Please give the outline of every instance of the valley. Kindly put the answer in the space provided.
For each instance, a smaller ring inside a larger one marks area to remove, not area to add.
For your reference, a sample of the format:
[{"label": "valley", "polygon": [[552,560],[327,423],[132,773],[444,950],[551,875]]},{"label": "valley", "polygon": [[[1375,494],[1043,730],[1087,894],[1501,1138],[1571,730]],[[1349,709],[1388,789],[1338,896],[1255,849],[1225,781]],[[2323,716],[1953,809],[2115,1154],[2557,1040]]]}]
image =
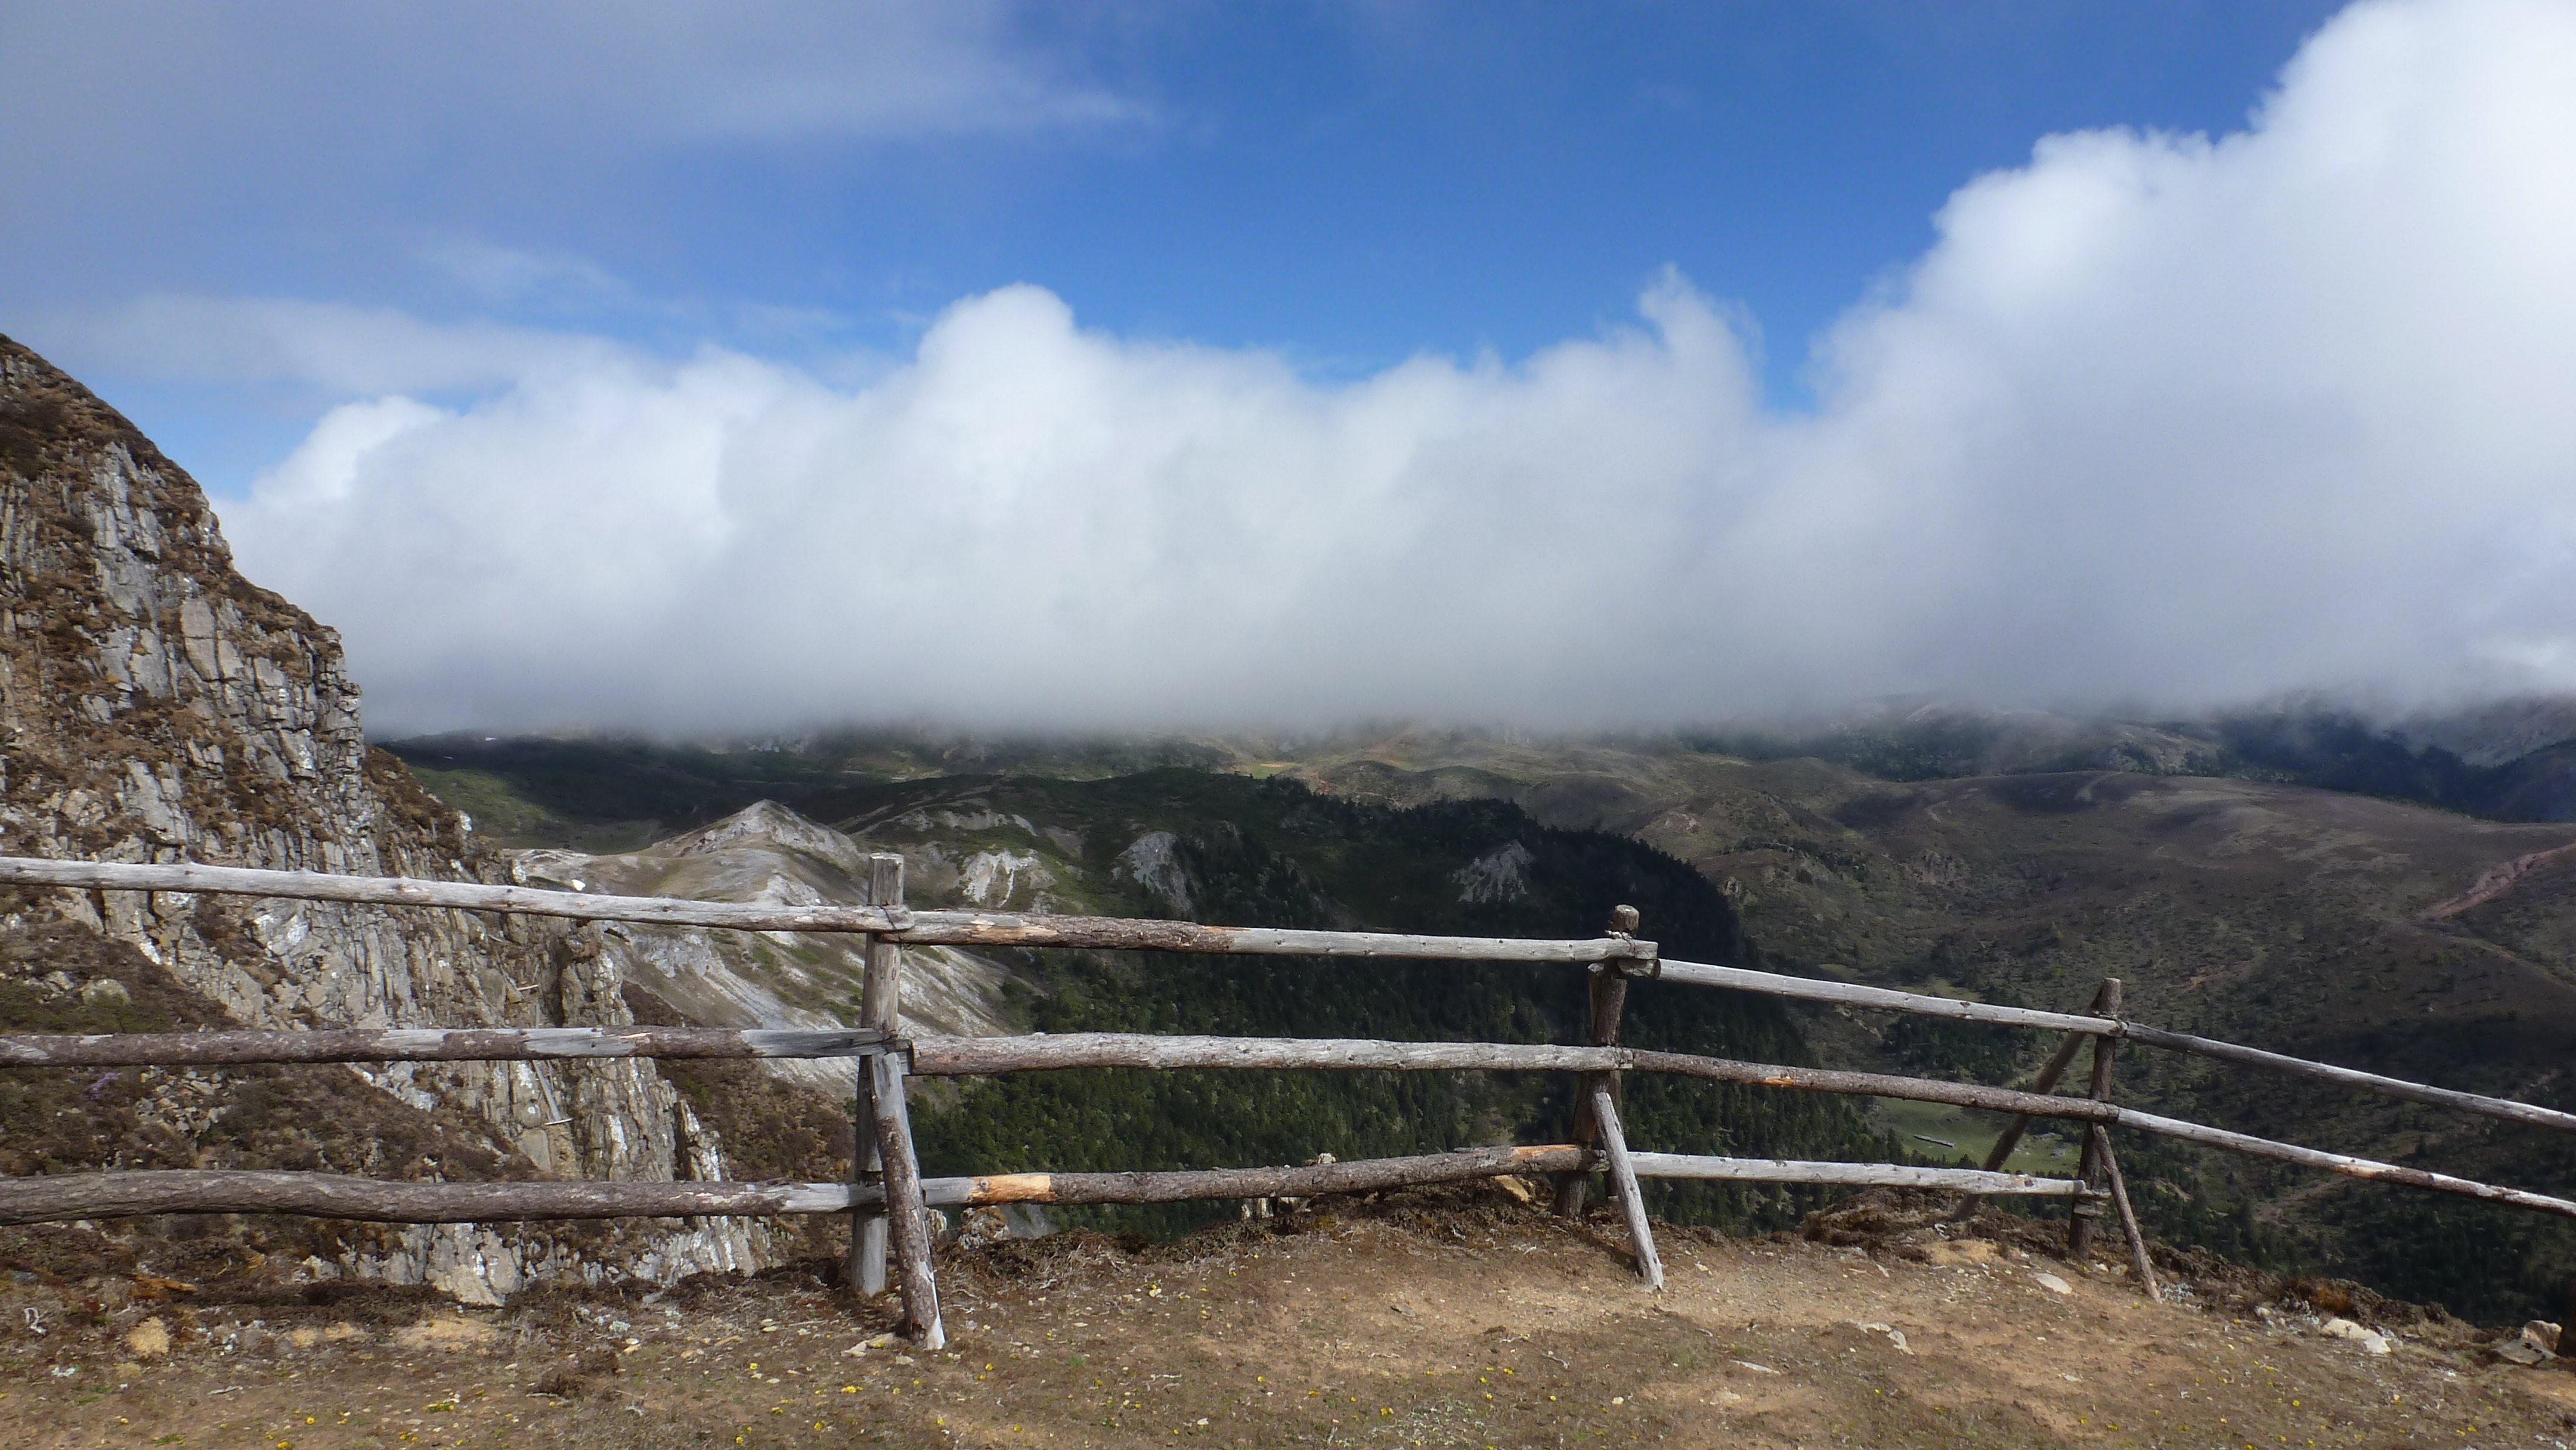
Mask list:
[{"label": "valley", "polygon": [[[1395,730],[1357,739],[1143,742],[1109,758],[988,743],[810,750],[802,778],[839,777],[781,797],[883,845],[913,800],[1022,800],[1027,829],[940,850],[1028,853],[1049,882],[1082,879],[1043,834],[1098,829],[1062,812],[1076,797],[1301,788],[1339,809],[1514,807],[1545,827],[1626,837],[1692,869],[1741,919],[1743,943],[1717,951],[1665,937],[1666,954],[2023,1005],[2075,1011],[2106,975],[2124,980],[2128,1013],[2154,1024],[2442,1084],[2562,1106],[2576,1011],[2568,922],[2576,921],[2576,825],[2486,821],[2422,805],[2276,780],[2094,768],[1892,780],[1816,756],[1756,759],[1669,740],[1526,741],[1480,732]],[[2140,1208],[2156,1232],[2284,1266],[2328,1267],[2489,1317],[2556,1309],[2576,1276],[2576,1237],[2522,1214],[2438,1203],[2140,1142],[2123,1148],[2146,1183]],[[2336,1149],[2559,1191],[2576,1186],[2576,1158],[2542,1135],[2131,1048],[2120,1065],[2123,1097],[2156,1110]],[[1823,1063],[2003,1082],[2031,1070],[2052,1045],[2025,1034],[1802,1008],[1791,1014],[1805,1049]],[[540,815],[616,798],[593,773],[579,799],[555,786],[546,742],[512,741],[507,762],[444,741],[397,743],[439,789],[461,779]],[[1972,1159],[1996,1125],[1883,1104],[1868,1118],[1870,1136],[1930,1161]],[[1254,922],[1269,905],[1146,893],[1122,909]],[[1398,896],[1369,923],[1453,921],[1418,893]],[[2035,1138],[2013,1166],[2053,1167],[2069,1145]],[[1124,776],[1113,771],[1138,756],[1182,754],[1194,763]],[[1004,775],[938,776],[947,754],[966,755]],[[1067,885],[1073,910],[1107,905]]]},{"label": "valley", "polygon": [[[2061,1009],[2118,975],[2132,1015],[2162,1025],[2563,1107],[2576,1006],[2576,829],[2549,801],[2560,739],[2545,709],[2405,733],[2321,716],[2162,724],[1918,706],[1802,733],[1569,737],[1396,726],[1311,735],[976,738],[915,728],[698,743],[463,735],[369,744],[334,634],[236,573],[201,490],[122,418],[34,355],[0,340],[0,718],[0,844],[19,854],[325,869],[778,903],[859,902],[869,853],[900,855],[912,905],[1480,935],[1586,937],[1630,904],[1668,956]],[[361,1024],[823,1026],[855,1012],[860,963],[831,936],[616,927],[290,903],[14,889],[0,903],[0,1028],[68,1033]],[[0,1068],[0,1172],[114,1167],[279,1167],[407,1178],[840,1179],[852,1171],[849,1081],[830,1065],[631,1061],[99,1074]],[[38,1315],[79,1313],[90,1338],[132,1328],[131,1286],[185,1281],[208,1307],[413,1295],[491,1311],[581,1284],[637,1294],[811,1270],[836,1258],[844,1224],[810,1219],[413,1227],[224,1217],[0,1230],[0,1262]],[[1544,1075],[1067,1072],[926,1085],[914,1105],[925,1171],[938,1174],[1294,1163],[1562,1137],[1571,1085]],[[910,1030],[974,1034],[1095,1030],[1563,1042],[1583,1033],[1585,985],[1578,973],[1433,962],[1238,960],[1110,952],[915,951],[902,1010]],[[2292,1273],[2338,1273],[2490,1324],[2561,1315],[2576,1272],[2576,1234],[2530,1216],[2124,1141],[2142,1217],[2168,1243]],[[2119,1067],[2123,1100],[2232,1127],[2550,1191],[2576,1189],[2576,1148],[2531,1133],[2130,1050]],[[2025,1036],[1640,982],[1627,1012],[1633,1046],[2005,1082],[2027,1074],[2051,1045]],[[1974,1114],[1639,1077],[1622,1107],[1634,1142],[1668,1152],[1939,1162],[1973,1158],[1997,1127]],[[1709,1252],[1816,1222],[1826,1191],[1662,1181],[1648,1192],[1653,1212]],[[1225,1241],[1232,1204],[1018,1212],[1002,1228],[1069,1254],[1109,1233],[1127,1254]],[[10,1342],[57,1379],[79,1336]],[[2063,1172],[2069,1141],[2035,1134],[2014,1166]]]}]

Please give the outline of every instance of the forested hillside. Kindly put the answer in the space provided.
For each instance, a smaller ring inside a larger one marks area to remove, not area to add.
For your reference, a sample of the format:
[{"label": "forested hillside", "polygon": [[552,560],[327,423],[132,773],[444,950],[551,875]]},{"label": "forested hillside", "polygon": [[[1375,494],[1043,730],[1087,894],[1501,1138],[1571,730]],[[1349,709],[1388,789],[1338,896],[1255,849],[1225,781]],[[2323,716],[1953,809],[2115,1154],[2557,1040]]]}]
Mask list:
[{"label": "forested hillside", "polygon": [[[940,781],[850,791],[806,802],[864,840],[908,846],[927,806],[1025,820],[1078,846],[1056,870],[1101,890],[1091,907],[1232,924],[1540,937],[1597,936],[1614,904],[1634,904],[1667,953],[1710,960],[1757,960],[1724,896],[1681,862],[1621,836],[1545,828],[1506,802],[1453,802],[1403,809],[1333,800],[1294,783],[1174,769],[1094,781]],[[976,1083],[924,1125],[931,1172],[1284,1163],[1328,1152],[1349,1159],[1506,1141],[1564,1141],[1572,1083],[1555,1075],[1080,1072]],[[1049,952],[1023,961],[1025,1023],[1035,1031],[1137,1031],[1519,1042],[1582,1041],[1587,1012],[1584,974],[1567,967]],[[1888,1151],[1864,1139],[1859,1113],[1839,1100],[1637,1078],[1628,1087],[1632,1139],[1667,1151],[1816,1156]],[[1629,998],[1627,1040],[1636,1044],[1786,1063],[1812,1060],[1795,1019],[1775,1001],[1643,982]],[[1762,1191],[1666,1185],[1658,1209],[1685,1221],[1774,1226],[1791,1222],[1808,1199]],[[1170,836],[1161,869],[1138,871],[1135,843]],[[1141,1210],[1133,1221],[1173,1225],[1205,1210]]]},{"label": "forested hillside", "polygon": [[[1149,742],[1109,747],[922,740],[862,757],[824,749],[764,768],[804,772],[800,805],[883,843],[906,834],[899,818],[943,797],[1010,797],[1073,821],[1101,819],[1059,891],[1063,910],[1169,911],[1120,872],[1114,855],[1148,830],[1175,830],[1204,917],[1588,934],[1615,893],[1589,897],[1534,874],[1527,901],[1469,904],[1447,875],[1519,831],[1556,861],[1576,841],[1644,843],[1655,873],[1687,865],[1667,897],[1633,893],[1668,953],[2040,1007],[2079,1008],[2104,975],[2126,979],[2130,1012],[2151,1022],[2438,1083],[2567,1107],[2564,1062],[2576,1039],[2576,870],[2566,825],[2510,824],[2255,775],[2245,762],[2277,746],[2303,771],[2377,783],[2434,747],[2373,730],[2247,729],[2232,747],[2139,728],[2093,744],[2144,753],[2147,767],[2064,770],[2057,724],[2023,719],[2006,731],[1928,717],[1890,739],[1944,769],[1901,782],[1813,756],[1766,759],[1673,739],[1530,742],[1467,731],[1411,730],[1311,741]],[[2285,1270],[2338,1272],[2488,1319],[2559,1312],[2576,1270],[2576,1235],[2549,1220],[2136,1141],[2124,1145],[2152,1229]],[[1462,988],[1436,968],[1330,969],[1296,978],[1071,958],[1026,964],[1025,1019],[1051,1031],[1163,1021],[1426,1036],[1504,1016],[1490,980]],[[2576,1159],[2554,1137],[2132,1049],[2120,1070],[2123,1101],[2260,1133],[2557,1192],[2576,1190]],[[1322,1095],[1290,1115],[1240,1115],[1222,1086],[1097,1077],[1079,1091],[1119,1110],[1083,1119],[1066,1086],[1010,1084],[985,1103],[976,1153],[1045,1155],[1052,1121],[1079,1122],[1086,1153],[1118,1120],[1272,1159],[1342,1150],[1256,1126],[1305,1119],[1365,1137],[1367,1112],[1325,1098],[1357,1086],[1281,1083],[1263,1091]],[[2037,1036],[1805,1009],[1699,1024],[1694,994],[1644,990],[1633,1001],[1634,1032],[1696,1032],[1704,1049],[1783,1057],[1803,1046],[1828,1063],[2000,1081],[2031,1069],[2051,1045]],[[579,829],[568,778],[586,743],[449,741],[402,747],[440,790],[469,789]],[[1679,1148],[1693,1131],[1732,1130],[1742,1151],[1820,1151],[1842,1133],[1839,1105],[1690,1097],[1687,1112],[1640,1082],[1638,1141]],[[1443,1135],[1480,1122],[1536,1131],[1563,1118],[1547,1084],[1371,1086],[1373,1112],[1407,1111]],[[1867,1130],[1929,1156],[1974,1155],[1996,1125],[1878,1103]],[[1523,1031],[1573,1041],[1579,1023],[1573,982],[1530,978]],[[888,765],[912,772],[947,753],[1021,773],[998,779],[829,785]],[[777,751],[663,752],[623,745],[708,785]],[[2548,734],[2489,729],[2501,747],[2446,736],[2486,765]],[[2037,1136],[2014,1166],[2063,1172],[2073,1144]],[[2237,778],[2187,775],[2203,748],[2229,750]],[[1196,768],[1117,776],[1139,757],[1187,757]],[[957,849],[1056,851],[988,836]],[[1327,1017],[1382,1026],[1309,1028]],[[1709,1212],[1780,1211],[1738,1201]]]}]

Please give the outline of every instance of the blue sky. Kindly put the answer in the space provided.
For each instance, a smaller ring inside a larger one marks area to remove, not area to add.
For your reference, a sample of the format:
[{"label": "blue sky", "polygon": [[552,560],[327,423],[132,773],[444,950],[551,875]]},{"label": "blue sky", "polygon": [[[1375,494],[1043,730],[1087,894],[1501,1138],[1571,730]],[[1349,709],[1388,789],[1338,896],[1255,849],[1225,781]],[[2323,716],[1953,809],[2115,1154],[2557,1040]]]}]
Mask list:
[{"label": "blue sky", "polygon": [[[231,388],[127,350],[84,358],[82,317],[147,294],[284,297],[568,327],[683,351],[708,338],[798,356],[901,351],[948,302],[1018,281],[1050,287],[1093,327],[1279,351],[1321,376],[1371,373],[1418,351],[1519,356],[1625,315],[1638,289],[1669,264],[1759,324],[1769,398],[1798,408],[1809,337],[1930,244],[1932,213],[1974,174],[2024,163],[2039,136],[2104,125],[2218,133],[2238,127],[2280,66],[2334,7],[2308,0],[2107,4],[1823,0],[1823,4],[1218,4],[1008,9],[956,30],[1058,91],[1095,102],[1022,118],[1023,97],[969,95],[911,116],[659,137],[527,76],[494,75],[513,103],[487,117],[439,106],[433,58],[472,66],[480,49],[441,24],[336,25],[297,7],[241,12],[208,51],[275,47],[294,63],[236,71],[240,86],[185,72],[194,21],[156,39],[156,6],[106,6],[76,25],[81,99],[54,116],[15,119],[79,163],[25,186],[2,290],[11,331],[63,353],[219,492],[235,493],[300,439],[329,390]],[[186,100],[147,122],[77,133],[82,108],[133,105],[109,77],[132,56]],[[494,45],[531,40],[557,65],[582,66],[589,35],[485,13]],[[788,7],[765,30],[777,47],[886,45],[882,31],[815,23]],[[59,31],[20,12],[13,49],[30,66]],[[684,53],[628,58],[639,89],[687,61]]]},{"label": "blue sky", "polygon": [[[0,327],[74,369],[209,484],[246,568],[344,629],[379,724],[773,723],[887,710],[958,718],[1257,723],[1365,712],[1564,718],[1613,652],[1642,687],[1610,716],[1695,719],[1920,689],[2023,702],[2201,701],[2305,687],[2432,693],[2576,685],[2576,440],[2558,420],[2576,340],[2576,2],[2537,0],[2312,3],[1089,4],[774,4],[0,5],[0,193],[11,197]],[[893,525],[945,532],[947,557],[882,565],[854,589],[825,545]],[[545,646],[566,629],[603,644],[596,674],[567,677]],[[1566,568],[1568,545],[1597,537],[1638,554]],[[1009,684],[956,654],[1022,660]]]}]

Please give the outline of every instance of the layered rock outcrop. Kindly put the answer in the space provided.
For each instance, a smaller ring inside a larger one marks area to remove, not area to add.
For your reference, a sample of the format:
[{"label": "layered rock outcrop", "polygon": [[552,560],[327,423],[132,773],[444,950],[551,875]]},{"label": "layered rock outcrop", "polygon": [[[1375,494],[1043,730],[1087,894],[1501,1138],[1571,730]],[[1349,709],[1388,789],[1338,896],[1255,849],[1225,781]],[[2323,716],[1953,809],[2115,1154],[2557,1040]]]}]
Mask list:
[{"label": "layered rock outcrop", "polygon": [[[508,864],[474,837],[469,820],[423,793],[399,761],[367,746],[336,634],[237,572],[202,489],[117,413],[24,347],[0,337],[0,853],[129,861],[188,861],[282,869],[506,881]],[[244,1025],[613,1025],[629,1022],[619,954],[594,934],[527,919],[164,894],[43,891],[7,897],[6,931],[73,929],[127,944]],[[723,1155],[650,1062],[402,1065],[368,1075],[380,1089],[419,1109],[449,1107],[488,1127],[495,1150],[540,1172],[569,1177],[659,1179],[720,1175]],[[438,1282],[466,1299],[492,1299],[539,1271],[644,1271],[663,1278],[697,1268],[756,1267],[765,1242],[757,1233],[721,1223],[612,1235],[577,1253],[561,1242],[472,1228],[426,1228],[357,1240],[332,1272]]]}]

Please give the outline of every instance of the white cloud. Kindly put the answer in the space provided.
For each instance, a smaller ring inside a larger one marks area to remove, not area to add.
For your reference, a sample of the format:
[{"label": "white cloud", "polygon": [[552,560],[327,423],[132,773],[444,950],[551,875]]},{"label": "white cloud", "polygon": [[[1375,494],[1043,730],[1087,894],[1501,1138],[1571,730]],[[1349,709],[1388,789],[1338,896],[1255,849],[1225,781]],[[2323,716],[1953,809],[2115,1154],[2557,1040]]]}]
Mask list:
[{"label": "white cloud", "polygon": [[925,333],[915,358],[856,387],[725,351],[665,363],[577,339],[459,334],[378,318],[384,376],[509,375],[485,402],[443,413],[378,399],[337,414],[228,521],[249,572],[345,628],[379,728],[638,721],[690,726],[922,712],[953,719],[1284,721],[1421,710],[1566,722],[1688,716],[1916,688],[2042,700],[2203,700],[2313,684],[2437,690],[2488,670],[2576,688],[2576,85],[2576,7],[2548,0],[2358,5],[2307,45],[2248,131],[2220,139],[2104,132],[2049,138],[2026,167],[1974,180],[1941,213],[1939,241],[1898,290],[1846,318],[1823,353],[1823,405],[1813,418],[1767,418],[1724,312],[1674,278],[1646,293],[1643,329],[1562,344],[1516,365],[1420,359],[1352,384],[1318,385],[1269,356],[1086,334],[1056,297],[1026,286],[961,301]]}]

